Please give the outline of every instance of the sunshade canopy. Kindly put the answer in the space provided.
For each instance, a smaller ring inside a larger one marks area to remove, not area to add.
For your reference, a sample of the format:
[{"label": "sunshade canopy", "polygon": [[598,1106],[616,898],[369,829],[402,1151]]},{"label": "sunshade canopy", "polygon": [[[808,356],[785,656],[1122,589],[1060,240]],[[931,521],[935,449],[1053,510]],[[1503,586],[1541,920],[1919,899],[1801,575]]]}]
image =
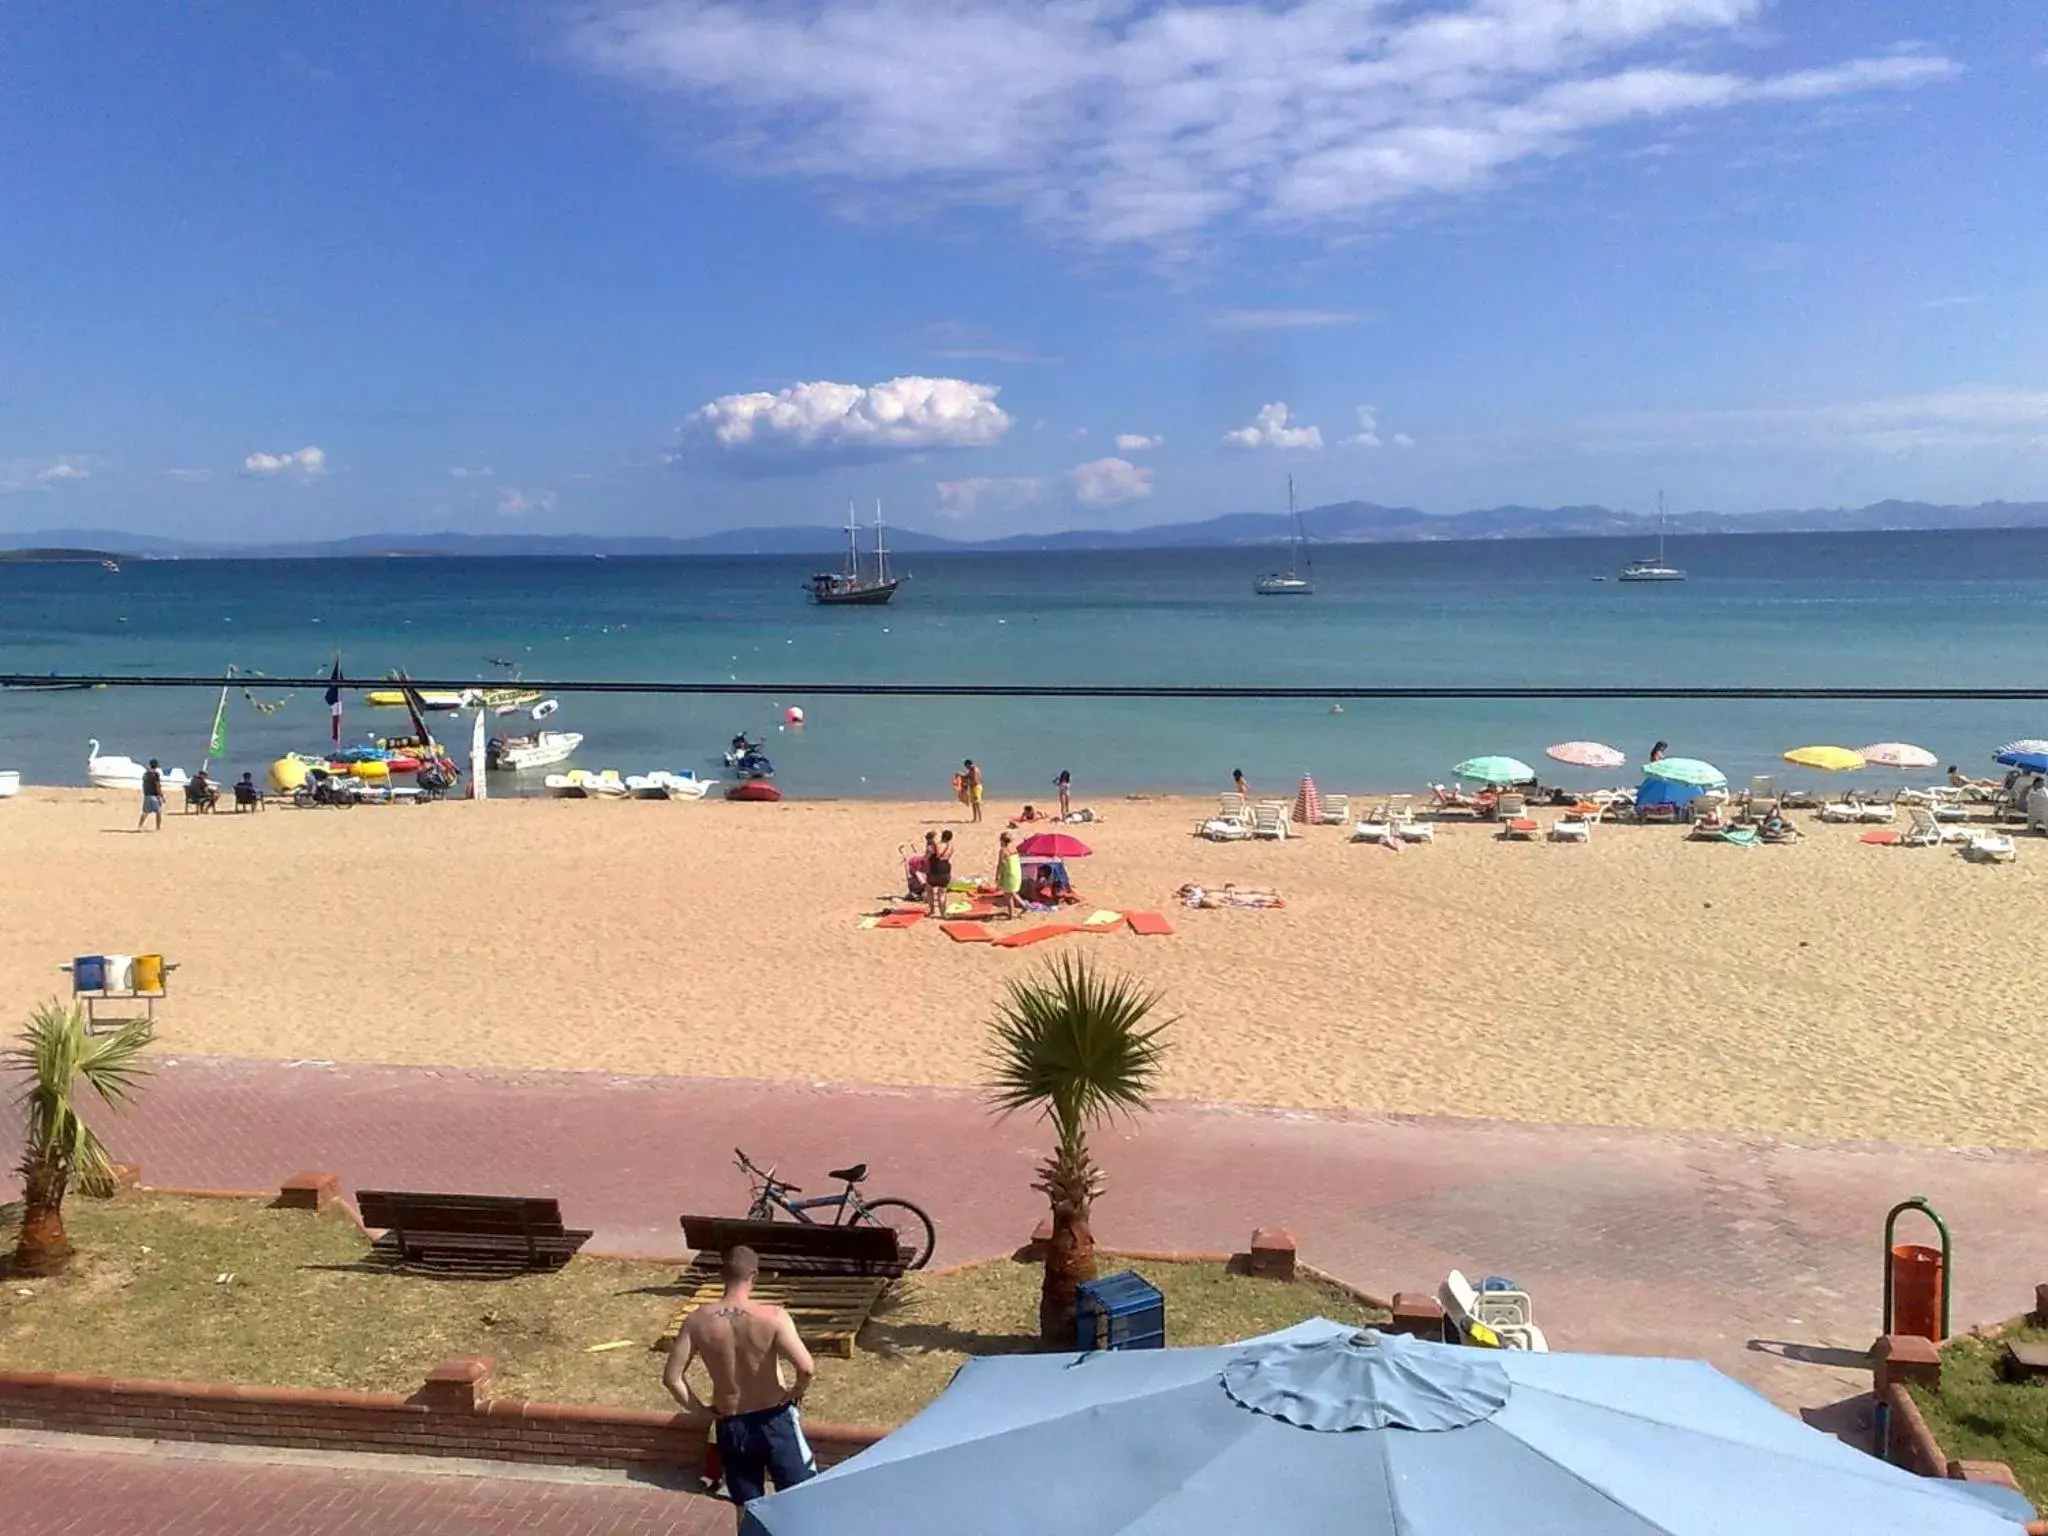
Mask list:
[{"label": "sunshade canopy", "polygon": [[1850,749],[1828,745],[1817,745],[1792,749],[1783,754],[1784,760],[1797,765],[1834,772],[1859,770],[1866,766],[1864,756]]},{"label": "sunshade canopy", "polygon": [[2048,774],[2048,754],[2028,752],[2004,752],[1994,758],[1997,764],[2011,768],[2016,768],[2028,773]]},{"label": "sunshade canopy", "polygon": [[1560,743],[1546,749],[1546,755],[1555,760],[1576,766],[1592,768],[1616,768],[1626,765],[1627,757],[1620,750],[1600,742],[1579,740]]},{"label": "sunshade canopy", "polygon": [[1679,757],[1668,757],[1645,765],[1642,771],[1648,777],[1700,788],[1714,788],[1726,786],[1726,776],[1714,765],[1703,760]]},{"label": "sunshade canopy", "polygon": [[1458,778],[1494,785],[1505,785],[1535,780],[1536,772],[1532,767],[1513,757],[1488,755],[1473,758],[1460,763],[1453,771]]},{"label": "sunshade canopy", "polygon": [[1317,1532],[1343,1536],[1799,1536],[1826,1531],[1922,1536],[2020,1536],[2024,1500],[1953,1480],[1920,1478],[1810,1428],[1700,1361],[1478,1350],[1343,1328],[1319,1319],[1277,1335],[1219,1348],[970,1359],[938,1402],[900,1430],[812,1481],[748,1506],[742,1536],[873,1536],[932,1533],[1202,1536],[1221,1531]]},{"label": "sunshade canopy", "polygon": [[1869,765],[1901,769],[1916,769],[1936,766],[1939,760],[1934,753],[1913,744],[1902,742],[1878,742],[1858,749],[1858,755]]},{"label": "sunshade canopy", "polygon": [[1029,835],[1016,846],[1020,857],[1043,859],[1083,858],[1091,855],[1091,849],[1078,838],[1062,832],[1048,832]]}]

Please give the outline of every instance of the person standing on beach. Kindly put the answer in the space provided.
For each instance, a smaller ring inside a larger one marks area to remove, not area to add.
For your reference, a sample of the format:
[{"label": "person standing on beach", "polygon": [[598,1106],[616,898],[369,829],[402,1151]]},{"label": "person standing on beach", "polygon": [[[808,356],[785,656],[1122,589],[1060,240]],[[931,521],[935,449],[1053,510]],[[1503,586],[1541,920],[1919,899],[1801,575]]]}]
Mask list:
[{"label": "person standing on beach", "polygon": [[1021,860],[1014,848],[1011,834],[1005,830],[999,839],[996,879],[1000,905],[1006,916],[1014,918],[1020,916],[1022,909],[1020,897],[1022,883]]},{"label": "person standing on beach", "polygon": [[965,759],[963,765],[963,793],[970,809],[970,822],[979,823],[983,816],[984,785],[981,772],[972,759]]},{"label": "person standing on beach", "polygon": [[156,830],[161,831],[163,803],[163,787],[159,760],[151,758],[143,774],[141,784],[142,805],[137,832],[154,817]]},{"label": "person standing on beach", "polygon": [[[723,1296],[694,1310],[679,1332],[663,1373],[663,1385],[688,1413],[712,1415],[728,1495],[740,1506],[764,1495],[769,1478],[780,1491],[815,1477],[817,1468],[802,1432],[799,1407],[815,1375],[815,1366],[788,1313],[780,1306],[754,1300],[751,1291],[760,1266],[753,1249],[737,1245],[724,1253],[720,1268]],[[713,1388],[709,1403],[698,1398],[686,1375],[688,1365],[701,1356]],[[794,1388],[784,1389],[778,1365],[786,1360],[795,1375]]]},{"label": "person standing on beach", "polygon": [[1655,742],[1649,754],[1648,761],[1652,763],[1660,761],[1668,754],[1668,743],[1661,740]]},{"label": "person standing on beach", "polygon": [[1248,801],[1251,799],[1253,792],[1240,767],[1232,770],[1233,791]]},{"label": "person standing on beach", "polygon": [[928,832],[926,854],[926,893],[928,914],[936,918],[944,915],[952,875],[950,831],[943,842]]},{"label": "person standing on beach", "polygon": [[1062,769],[1058,775],[1055,782],[1058,795],[1059,813],[1063,823],[1071,816],[1071,790],[1072,776],[1068,770]]}]

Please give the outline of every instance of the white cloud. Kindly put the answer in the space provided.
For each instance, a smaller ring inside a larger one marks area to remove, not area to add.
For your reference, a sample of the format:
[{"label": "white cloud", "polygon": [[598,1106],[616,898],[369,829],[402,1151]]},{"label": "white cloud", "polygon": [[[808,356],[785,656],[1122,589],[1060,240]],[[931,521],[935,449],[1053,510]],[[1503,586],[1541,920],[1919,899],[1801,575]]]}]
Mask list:
[{"label": "white cloud", "polygon": [[488,467],[477,468],[457,467],[452,467],[447,471],[449,476],[458,480],[485,479],[490,478],[493,474],[493,470]]},{"label": "white cloud", "polygon": [[1108,457],[1074,467],[1067,474],[1075,498],[1082,506],[1099,509],[1115,507],[1148,497],[1154,492],[1154,471],[1149,468],[1139,467],[1122,458]]},{"label": "white cloud", "polygon": [[1921,86],[1959,73],[1950,59],[1908,49],[1774,75],[1695,68],[1704,44],[1722,43],[1745,66],[1754,59],[1766,0],[1448,0],[1432,7],[1367,0],[1280,0],[1226,6],[1197,0],[1070,0],[1054,4],[963,0],[592,0],[568,27],[568,52],[586,66],[680,100],[693,111],[694,136],[743,173],[802,177],[840,197],[864,185],[928,204],[1014,207],[1031,223],[1092,242],[1181,246],[1218,223],[1251,219],[1301,226],[1346,226],[1408,198],[1484,190],[1506,170],[1588,149],[1600,130],[1693,114]]},{"label": "white cloud", "polygon": [[867,386],[829,382],[805,382],[779,391],[725,395],[694,411],[690,425],[697,435],[738,464],[761,469],[802,467],[809,463],[950,448],[991,446],[1012,426],[1012,418],[994,402],[1000,387],[952,378],[904,376]]},{"label": "white cloud", "polygon": [[1044,477],[971,477],[940,482],[936,486],[939,497],[938,513],[949,518],[964,519],[986,514],[999,515],[1041,502],[1045,497],[1046,483]]},{"label": "white cloud", "polygon": [[179,467],[163,471],[165,477],[183,483],[205,483],[213,480],[213,470],[202,467]]},{"label": "white cloud", "polygon": [[542,490],[529,497],[524,495],[518,487],[499,486],[496,510],[499,516],[518,517],[533,513],[552,513],[558,508],[558,497],[553,490]]},{"label": "white cloud", "polygon": [[1210,323],[1218,329],[1240,331],[1316,328],[1357,324],[1366,318],[1361,312],[1347,310],[1249,308],[1220,311],[1210,317]]},{"label": "white cloud", "polygon": [[254,477],[272,477],[289,474],[308,480],[318,478],[326,472],[325,454],[321,448],[309,445],[296,451],[278,454],[257,451],[244,458],[243,474]]},{"label": "white cloud", "polygon": [[1354,434],[1343,441],[1348,445],[1377,448],[1383,443],[1377,431],[1376,406],[1362,405],[1355,408],[1360,429]]},{"label": "white cloud", "polygon": [[1141,452],[1153,450],[1163,445],[1165,440],[1163,435],[1150,435],[1135,433],[1122,433],[1115,436],[1114,445],[1120,452]]},{"label": "white cloud", "polygon": [[52,490],[61,483],[90,478],[96,461],[84,456],[70,455],[45,458],[0,461],[0,495]]},{"label": "white cloud", "polygon": [[1390,441],[1392,445],[1398,448],[1409,448],[1415,446],[1415,439],[1409,434],[1405,432],[1397,432],[1391,435]]},{"label": "white cloud", "polygon": [[1289,407],[1283,402],[1273,402],[1262,407],[1251,425],[1225,432],[1222,439],[1226,445],[1241,449],[1320,449],[1324,444],[1317,426],[1296,426],[1291,423]]}]

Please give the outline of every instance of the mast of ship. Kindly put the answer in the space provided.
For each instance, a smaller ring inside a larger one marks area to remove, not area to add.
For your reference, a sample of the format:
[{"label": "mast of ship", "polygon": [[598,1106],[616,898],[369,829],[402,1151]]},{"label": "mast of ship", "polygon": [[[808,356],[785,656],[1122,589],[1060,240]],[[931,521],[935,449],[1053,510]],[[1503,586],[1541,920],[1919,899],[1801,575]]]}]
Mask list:
[{"label": "mast of ship", "polygon": [[890,577],[887,551],[885,546],[881,497],[878,496],[876,505],[875,538],[876,571],[875,580],[877,585],[888,585]]},{"label": "mast of ship", "polygon": [[844,574],[848,583],[857,583],[859,579],[859,560],[857,540],[858,532],[857,514],[854,502],[850,497],[847,530],[849,538]]},{"label": "mast of ship", "polygon": [[1665,552],[1665,540],[1668,521],[1664,491],[1660,488],[1658,495],[1659,521],[1659,542],[1657,563],[1661,568],[1667,564]]},{"label": "mast of ship", "polygon": [[1287,476],[1290,518],[1290,533],[1292,544],[1292,558],[1290,562],[1290,574],[1305,572],[1308,567],[1305,538],[1296,500],[1294,478],[1291,473]]}]

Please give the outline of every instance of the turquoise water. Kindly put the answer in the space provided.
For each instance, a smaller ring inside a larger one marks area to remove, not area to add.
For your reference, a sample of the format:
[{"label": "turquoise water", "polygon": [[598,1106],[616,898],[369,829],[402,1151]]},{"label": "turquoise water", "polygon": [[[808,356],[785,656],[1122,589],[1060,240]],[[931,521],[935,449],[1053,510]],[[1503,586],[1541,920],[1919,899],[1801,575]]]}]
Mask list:
[{"label": "turquoise water", "polygon": [[[1692,574],[1682,586],[1598,584],[1638,550],[1609,540],[1330,547],[1316,551],[1318,593],[1307,600],[1254,597],[1264,550],[917,556],[895,605],[881,610],[815,609],[802,599],[811,559],[253,561],[133,563],[115,575],[91,566],[0,565],[0,671],[324,674],[338,645],[350,677],[369,678],[403,665],[419,676],[494,678],[487,656],[515,659],[529,677],[761,682],[762,698],[566,695],[553,725],[586,733],[582,767],[711,769],[721,743],[740,729],[767,734],[785,792],[798,795],[941,794],[962,757],[982,762],[997,801],[1043,798],[1062,766],[1075,773],[1080,799],[1146,789],[1213,789],[1241,766],[1257,787],[1288,788],[1305,771],[1329,789],[1419,785],[1478,752],[1506,752],[1539,764],[1549,742],[1593,736],[1640,755],[1659,738],[1742,779],[1796,744],[1904,739],[1981,770],[2004,739],[2048,735],[2048,707],[2029,703],[1357,701],[1154,701],[806,698],[801,681],[1293,686],[2040,686],[2048,588],[2048,531],[1914,535],[1723,537],[1674,541],[1669,555]],[[0,763],[35,783],[82,783],[88,738],[108,751],[195,767],[212,721],[213,694],[118,689],[78,694],[0,693]],[[327,743],[326,707],[314,690],[265,717],[233,697],[227,767],[233,772]],[[343,739],[400,727],[401,717],[350,702]],[[776,731],[787,704],[807,710],[802,732]]]}]

